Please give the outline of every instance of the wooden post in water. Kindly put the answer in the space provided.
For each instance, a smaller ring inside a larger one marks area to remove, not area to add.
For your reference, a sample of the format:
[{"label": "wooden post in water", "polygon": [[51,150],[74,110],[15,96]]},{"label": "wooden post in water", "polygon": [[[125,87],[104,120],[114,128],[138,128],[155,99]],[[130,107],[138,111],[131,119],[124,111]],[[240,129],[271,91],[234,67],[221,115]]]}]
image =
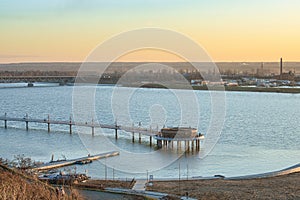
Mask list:
[{"label": "wooden post in water", "polygon": [[[141,143],[141,133],[139,131],[139,143]],[[139,130],[141,126],[141,122],[139,122]]]},{"label": "wooden post in water", "polygon": [[26,130],[27,132],[29,128],[28,125],[28,114],[26,113],[25,120],[26,126]]},{"label": "wooden post in water", "polygon": [[152,147],[152,136],[150,136],[150,147]]},{"label": "wooden post in water", "polygon": [[134,143],[135,142],[134,133],[133,131],[132,133],[132,142]]},{"label": "wooden post in water", "polygon": [[196,143],[196,151],[199,151],[200,149],[200,142],[197,138]]},{"label": "wooden post in water", "polygon": [[115,121],[115,138],[117,141],[118,137],[118,130],[117,121]]},{"label": "wooden post in water", "polygon": [[[132,132],[132,142],[134,143],[135,138],[134,137],[134,132]],[[134,124],[132,124],[132,131],[134,127]]]},{"label": "wooden post in water", "polygon": [[192,140],[191,143],[191,150],[194,151],[194,140]]},{"label": "wooden post in water", "polygon": [[94,127],[95,129],[94,124],[94,118],[92,118],[92,125],[91,123],[92,131],[92,136],[94,136]]},{"label": "wooden post in water", "polygon": [[48,132],[50,132],[50,115],[48,113],[47,125],[48,123]]},{"label": "wooden post in water", "polygon": [[72,116],[70,116],[69,127],[69,133],[72,134]]},{"label": "wooden post in water", "polygon": [[6,117],[7,119],[7,113],[5,113],[5,117],[4,124],[5,129],[7,129],[7,122]]}]

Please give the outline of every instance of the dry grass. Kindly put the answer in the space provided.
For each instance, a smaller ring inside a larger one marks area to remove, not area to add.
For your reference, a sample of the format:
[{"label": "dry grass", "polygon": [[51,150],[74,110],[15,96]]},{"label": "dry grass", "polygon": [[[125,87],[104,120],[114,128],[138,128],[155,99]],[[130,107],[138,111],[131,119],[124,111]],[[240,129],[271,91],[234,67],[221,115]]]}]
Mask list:
[{"label": "dry grass", "polygon": [[63,196],[57,194],[54,188],[33,178],[14,170],[7,169],[5,166],[0,166],[0,199],[3,200],[41,200],[39,199],[46,200],[62,200],[81,199],[79,193],[75,190],[70,189],[67,193],[70,193]]},{"label": "dry grass", "polygon": [[199,199],[300,199],[300,173],[296,173],[283,176],[276,177],[270,178],[256,179],[246,180],[201,180],[181,181],[179,186],[179,181],[156,181],[152,187],[146,188],[149,190],[163,192],[171,194],[179,195],[183,196],[187,191],[190,197],[193,197]]}]

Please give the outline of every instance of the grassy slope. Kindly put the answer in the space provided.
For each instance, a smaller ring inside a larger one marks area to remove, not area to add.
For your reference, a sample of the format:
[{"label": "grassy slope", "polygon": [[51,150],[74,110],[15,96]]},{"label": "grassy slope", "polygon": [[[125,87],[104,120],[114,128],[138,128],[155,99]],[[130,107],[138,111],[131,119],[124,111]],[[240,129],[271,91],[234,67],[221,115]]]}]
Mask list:
[{"label": "grassy slope", "polygon": [[[15,170],[12,170],[0,164],[0,200],[9,200],[13,199],[24,200],[39,200],[37,199],[53,200],[60,199],[56,193],[54,188],[29,176],[23,174]],[[79,196],[73,191],[71,196],[66,196],[62,199],[79,199]]]}]

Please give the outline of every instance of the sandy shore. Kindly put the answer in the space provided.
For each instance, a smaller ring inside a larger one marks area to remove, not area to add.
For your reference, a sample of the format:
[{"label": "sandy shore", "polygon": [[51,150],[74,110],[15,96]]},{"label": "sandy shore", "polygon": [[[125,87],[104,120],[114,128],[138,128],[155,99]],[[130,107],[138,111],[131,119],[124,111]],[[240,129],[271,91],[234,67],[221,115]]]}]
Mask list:
[{"label": "sandy shore", "polygon": [[218,179],[210,180],[197,180],[167,181],[155,181],[152,187],[148,187],[147,190],[162,192],[183,196],[187,191],[190,197],[201,199],[300,199],[300,172],[275,177],[263,178],[246,179],[238,180],[239,179],[233,180]]}]

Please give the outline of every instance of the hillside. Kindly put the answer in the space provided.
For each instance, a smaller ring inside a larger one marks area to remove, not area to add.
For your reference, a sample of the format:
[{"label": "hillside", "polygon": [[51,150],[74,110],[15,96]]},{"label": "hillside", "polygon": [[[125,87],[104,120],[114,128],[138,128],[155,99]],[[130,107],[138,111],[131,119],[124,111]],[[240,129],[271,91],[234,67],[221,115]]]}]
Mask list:
[{"label": "hillside", "polygon": [[8,168],[4,165],[0,164],[0,200],[10,200],[14,199],[21,200],[38,200],[42,199],[49,200],[57,200],[80,199],[80,198],[76,191],[68,191],[69,195],[65,194],[66,195],[57,194],[56,189],[49,185],[37,180],[30,176],[23,174],[19,171]]}]

